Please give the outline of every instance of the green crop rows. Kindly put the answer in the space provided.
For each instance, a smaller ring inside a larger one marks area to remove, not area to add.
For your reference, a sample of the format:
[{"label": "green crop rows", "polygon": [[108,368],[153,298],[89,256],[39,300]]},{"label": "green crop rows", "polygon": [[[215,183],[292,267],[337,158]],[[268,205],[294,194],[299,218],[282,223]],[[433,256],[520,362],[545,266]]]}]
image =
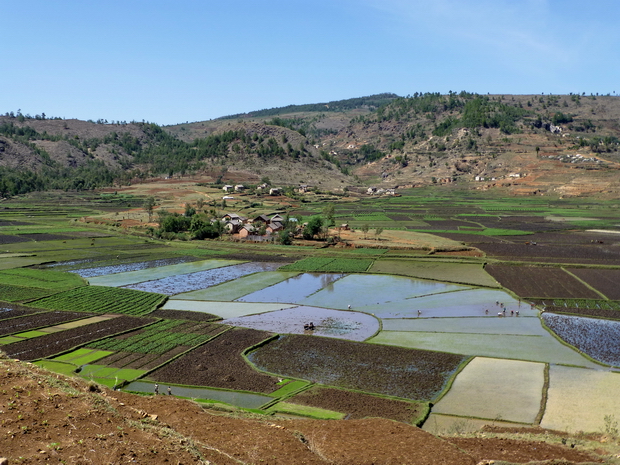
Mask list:
[{"label": "green crop rows", "polygon": [[75,274],[56,271],[20,268],[5,270],[0,271],[0,284],[4,284],[55,290],[63,290],[86,285],[85,281],[79,276]]},{"label": "green crop rows", "polygon": [[112,337],[98,341],[89,345],[91,348],[115,351],[142,353],[162,354],[178,346],[193,346],[198,345],[210,339],[212,335],[199,334],[182,332],[175,332],[171,330],[178,326],[187,323],[182,320],[163,320],[147,327],[144,332],[123,339],[119,339]]},{"label": "green crop rows", "polygon": [[19,286],[0,283],[0,296],[3,301],[14,302],[40,298],[49,295],[52,291],[45,289]]},{"label": "green crop rows", "polygon": [[363,272],[367,270],[374,261],[371,259],[354,259],[338,258],[316,257],[310,257],[298,261],[292,264],[284,266],[279,270],[286,271],[324,272]]},{"label": "green crop rows", "polygon": [[117,313],[129,315],[145,315],[152,311],[166,299],[164,295],[128,289],[97,286],[84,286],[30,302],[30,306],[55,310],[66,310],[97,313]]}]

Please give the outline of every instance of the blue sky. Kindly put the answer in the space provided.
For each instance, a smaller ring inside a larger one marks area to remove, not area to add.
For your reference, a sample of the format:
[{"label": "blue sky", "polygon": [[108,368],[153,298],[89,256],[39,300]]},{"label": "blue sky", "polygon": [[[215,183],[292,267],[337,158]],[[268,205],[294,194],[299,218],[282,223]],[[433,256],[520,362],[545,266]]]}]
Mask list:
[{"label": "blue sky", "polygon": [[515,94],[620,93],[620,26],[620,2],[616,0],[419,0],[173,0],[108,0],[104,1],[64,0],[0,1],[2,51],[0,65],[0,113],[11,111],[79,119],[144,120],[165,124],[205,120],[221,116],[292,104],[315,103],[387,92],[399,93],[461,91]]}]

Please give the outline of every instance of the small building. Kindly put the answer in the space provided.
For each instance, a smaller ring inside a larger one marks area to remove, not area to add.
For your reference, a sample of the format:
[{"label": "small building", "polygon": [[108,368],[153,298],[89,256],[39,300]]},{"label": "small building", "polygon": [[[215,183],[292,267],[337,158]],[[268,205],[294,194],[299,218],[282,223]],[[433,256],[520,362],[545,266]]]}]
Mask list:
[{"label": "small building", "polygon": [[267,224],[271,222],[271,219],[267,216],[263,214],[264,215],[260,215],[254,218],[252,221],[253,224],[262,223]]},{"label": "small building", "polygon": [[245,190],[245,186],[241,184],[237,184],[239,185],[235,185],[234,188],[235,192],[243,192]]},{"label": "small building", "polygon": [[279,222],[284,224],[286,220],[285,218],[278,214],[274,215],[273,215],[270,220],[272,222]]},{"label": "small building", "polygon": [[367,194],[373,195],[374,194],[377,192],[377,188],[373,186],[374,187],[369,187],[367,190]]},{"label": "small building", "polygon": [[255,235],[256,233],[256,228],[252,225],[245,224],[239,231],[239,237],[242,238],[247,238],[248,236]]},{"label": "small building", "polygon": [[284,228],[283,224],[279,222],[271,222],[267,225],[266,229],[266,233],[271,234],[277,232],[282,231]]},{"label": "small building", "polygon": [[224,185],[222,188],[224,192],[230,192],[234,189],[232,185]]},{"label": "small building", "polygon": [[269,195],[276,196],[281,195],[281,189],[279,188],[271,188],[269,191]]}]

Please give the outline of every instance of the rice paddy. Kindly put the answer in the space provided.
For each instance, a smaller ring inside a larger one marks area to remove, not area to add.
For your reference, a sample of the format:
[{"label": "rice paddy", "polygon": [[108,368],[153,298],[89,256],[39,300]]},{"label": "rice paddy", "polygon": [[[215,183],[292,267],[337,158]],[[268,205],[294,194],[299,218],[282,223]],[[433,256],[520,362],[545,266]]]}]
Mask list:
[{"label": "rice paddy", "polygon": [[597,364],[589,360],[551,336],[490,334],[464,333],[456,335],[452,333],[395,331],[382,331],[368,342],[386,344],[418,349],[437,350],[458,354],[550,363],[555,363],[592,368],[600,368]]},{"label": "rice paddy", "polygon": [[611,415],[617,420],[620,410],[620,398],[618,394],[620,390],[620,374],[611,372],[588,370],[570,367],[556,366],[551,365],[547,405],[541,424],[542,427],[573,432],[582,431],[605,432],[605,417]]},{"label": "rice paddy", "polygon": [[450,390],[433,408],[433,412],[468,417],[488,419],[500,419],[505,421],[521,423],[534,423],[539,412],[541,403],[544,384],[544,364],[512,360],[506,360],[476,357],[458,374]]},{"label": "rice paddy", "polygon": [[241,263],[241,261],[235,260],[204,260],[200,261],[165,266],[153,269],[148,269],[116,273],[88,278],[90,285],[119,287],[170,277],[214,269]]}]

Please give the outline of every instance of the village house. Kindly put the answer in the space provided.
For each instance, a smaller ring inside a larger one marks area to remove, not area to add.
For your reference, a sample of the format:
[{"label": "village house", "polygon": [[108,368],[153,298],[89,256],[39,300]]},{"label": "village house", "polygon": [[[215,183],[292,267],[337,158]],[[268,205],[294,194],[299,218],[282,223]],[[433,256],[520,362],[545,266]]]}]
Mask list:
[{"label": "village house", "polygon": [[263,214],[254,218],[251,222],[254,224],[262,223],[267,224],[271,221],[269,217]]},{"label": "village house", "polygon": [[245,190],[245,186],[241,184],[237,184],[239,185],[235,185],[234,188],[235,192],[243,192]]},{"label": "village house", "polygon": [[235,213],[230,213],[223,216],[221,221],[224,223],[224,227],[228,232],[233,234],[238,233],[245,223],[247,222],[247,218],[242,216]]},{"label": "village house", "polygon": [[227,193],[232,191],[234,189],[232,185],[225,185],[222,187],[223,191]]}]

